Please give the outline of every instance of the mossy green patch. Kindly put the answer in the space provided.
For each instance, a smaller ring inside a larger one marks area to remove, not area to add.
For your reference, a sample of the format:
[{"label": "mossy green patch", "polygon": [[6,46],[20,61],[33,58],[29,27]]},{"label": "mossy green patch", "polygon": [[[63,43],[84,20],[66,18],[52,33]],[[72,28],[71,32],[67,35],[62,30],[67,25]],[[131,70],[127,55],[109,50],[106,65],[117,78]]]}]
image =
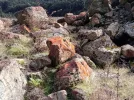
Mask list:
[{"label": "mossy green patch", "polygon": [[15,56],[27,56],[29,53],[29,48],[26,47],[20,44],[16,44],[16,42],[14,45],[10,46],[8,50],[7,51],[8,54]]}]

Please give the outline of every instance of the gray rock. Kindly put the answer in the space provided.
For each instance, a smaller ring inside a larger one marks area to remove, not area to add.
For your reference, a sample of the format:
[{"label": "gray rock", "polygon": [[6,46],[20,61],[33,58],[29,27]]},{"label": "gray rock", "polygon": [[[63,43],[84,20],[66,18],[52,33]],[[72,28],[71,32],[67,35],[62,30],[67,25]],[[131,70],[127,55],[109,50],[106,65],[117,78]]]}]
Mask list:
[{"label": "gray rock", "polygon": [[111,49],[107,48],[97,48],[99,49],[94,52],[95,57],[93,58],[95,63],[99,65],[101,67],[107,67],[115,61],[120,57],[120,48],[113,48],[115,49],[109,48]]},{"label": "gray rock", "polygon": [[124,27],[125,29],[125,33],[127,34],[132,38],[134,38],[134,23],[127,23],[127,25],[126,23]]},{"label": "gray rock", "polygon": [[0,100],[24,100],[24,96],[26,89],[25,91],[25,87],[27,83],[26,79],[24,75],[21,71],[20,69],[20,65],[14,60],[2,60],[4,61],[0,61]]},{"label": "gray rock", "polygon": [[111,23],[108,27],[107,30],[107,34],[112,38],[118,33],[119,27],[119,23],[117,22],[113,22],[115,23]]},{"label": "gray rock", "polygon": [[81,36],[84,36],[86,38],[84,39],[95,40],[103,35],[103,30],[101,29],[92,29],[94,30],[81,29],[79,32],[80,37]]},{"label": "gray rock", "polygon": [[31,70],[37,71],[44,68],[45,67],[50,65],[51,63],[51,61],[49,57],[47,56],[43,56],[45,57],[39,57],[35,59],[34,59],[31,61],[29,66]]},{"label": "gray rock", "polygon": [[44,95],[44,91],[39,88],[35,88],[33,89],[29,92],[26,94],[26,96],[27,100],[40,100],[40,98],[43,98],[47,96]]},{"label": "gray rock", "polygon": [[67,92],[65,90],[61,90],[61,91],[56,92],[48,95],[48,96],[50,99],[51,100],[67,100]]},{"label": "gray rock", "polygon": [[116,54],[116,50],[113,48],[117,48],[110,38],[110,37],[106,35],[104,36],[103,36],[98,39],[94,41],[92,41],[88,43],[84,46],[83,45],[83,50],[84,56],[88,56],[89,57],[97,64],[104,67],[108,62],[109,64],[113,62],[115,60],[114,58]]}]

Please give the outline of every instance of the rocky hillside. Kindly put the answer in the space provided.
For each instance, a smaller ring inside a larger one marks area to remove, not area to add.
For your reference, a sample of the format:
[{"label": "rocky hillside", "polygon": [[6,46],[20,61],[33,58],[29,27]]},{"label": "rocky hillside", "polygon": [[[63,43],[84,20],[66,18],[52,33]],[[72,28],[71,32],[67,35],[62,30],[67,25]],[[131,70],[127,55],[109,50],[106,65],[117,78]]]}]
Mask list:
[{"label": "rocky hillside", "polygon": [[0,100],[134,100],[134,90],[133,92],[134,84],[134,21],[134,4],[133,0],[95,0],[90,2],[88,6],[88,10],[86,12],[82,12],[77,15],[70,13],[66,13],[65,16],[56,18],[57,17],[49,17],[44,8],[40,6],[34,6],[28,7],[20,11],[15,14],[15,19],[4,18],[0,18]]}]

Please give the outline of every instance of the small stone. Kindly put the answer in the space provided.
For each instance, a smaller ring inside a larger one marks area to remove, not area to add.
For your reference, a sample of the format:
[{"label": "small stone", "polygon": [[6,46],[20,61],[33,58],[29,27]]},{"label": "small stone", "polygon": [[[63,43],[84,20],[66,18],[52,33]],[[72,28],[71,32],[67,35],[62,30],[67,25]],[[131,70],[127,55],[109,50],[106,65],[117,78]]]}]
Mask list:
[{"label": "small stone", "polygon": [[121,54],[127,58],[133,58],[134,56],[134,47],[130,45],[127,44],[127,45],[122,46],[121,49]]}]

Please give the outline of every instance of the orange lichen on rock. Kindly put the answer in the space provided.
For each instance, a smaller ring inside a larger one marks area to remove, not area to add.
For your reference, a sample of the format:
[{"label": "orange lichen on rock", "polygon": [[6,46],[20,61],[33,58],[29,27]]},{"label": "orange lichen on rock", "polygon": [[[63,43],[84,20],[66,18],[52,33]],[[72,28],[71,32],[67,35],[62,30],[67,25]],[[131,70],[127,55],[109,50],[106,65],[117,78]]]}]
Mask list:
[{"label": "orange lichen on rock", "polygon": [[52,61],[54,65],[56,65],[60,63],[62,63],[71,58],[75,55],[75,48],[73,44],[65,39],[64,39],[61,37],[53,37],[47,40],[47,45],[50,51],[49,54],[49,56]]},{"label": "orange lichen on rock", "polygon": [[82,81],[88,81],[90,78],[93,71],[92,70],[82,58],[76,58],[72,59],[71,61],[69,61],[62,65],[60,67],[56,74],[56,78],[58,85],[59,86],[63,89],[66,89],[64,88],[68,87],[73,84],[77,84]]}]

